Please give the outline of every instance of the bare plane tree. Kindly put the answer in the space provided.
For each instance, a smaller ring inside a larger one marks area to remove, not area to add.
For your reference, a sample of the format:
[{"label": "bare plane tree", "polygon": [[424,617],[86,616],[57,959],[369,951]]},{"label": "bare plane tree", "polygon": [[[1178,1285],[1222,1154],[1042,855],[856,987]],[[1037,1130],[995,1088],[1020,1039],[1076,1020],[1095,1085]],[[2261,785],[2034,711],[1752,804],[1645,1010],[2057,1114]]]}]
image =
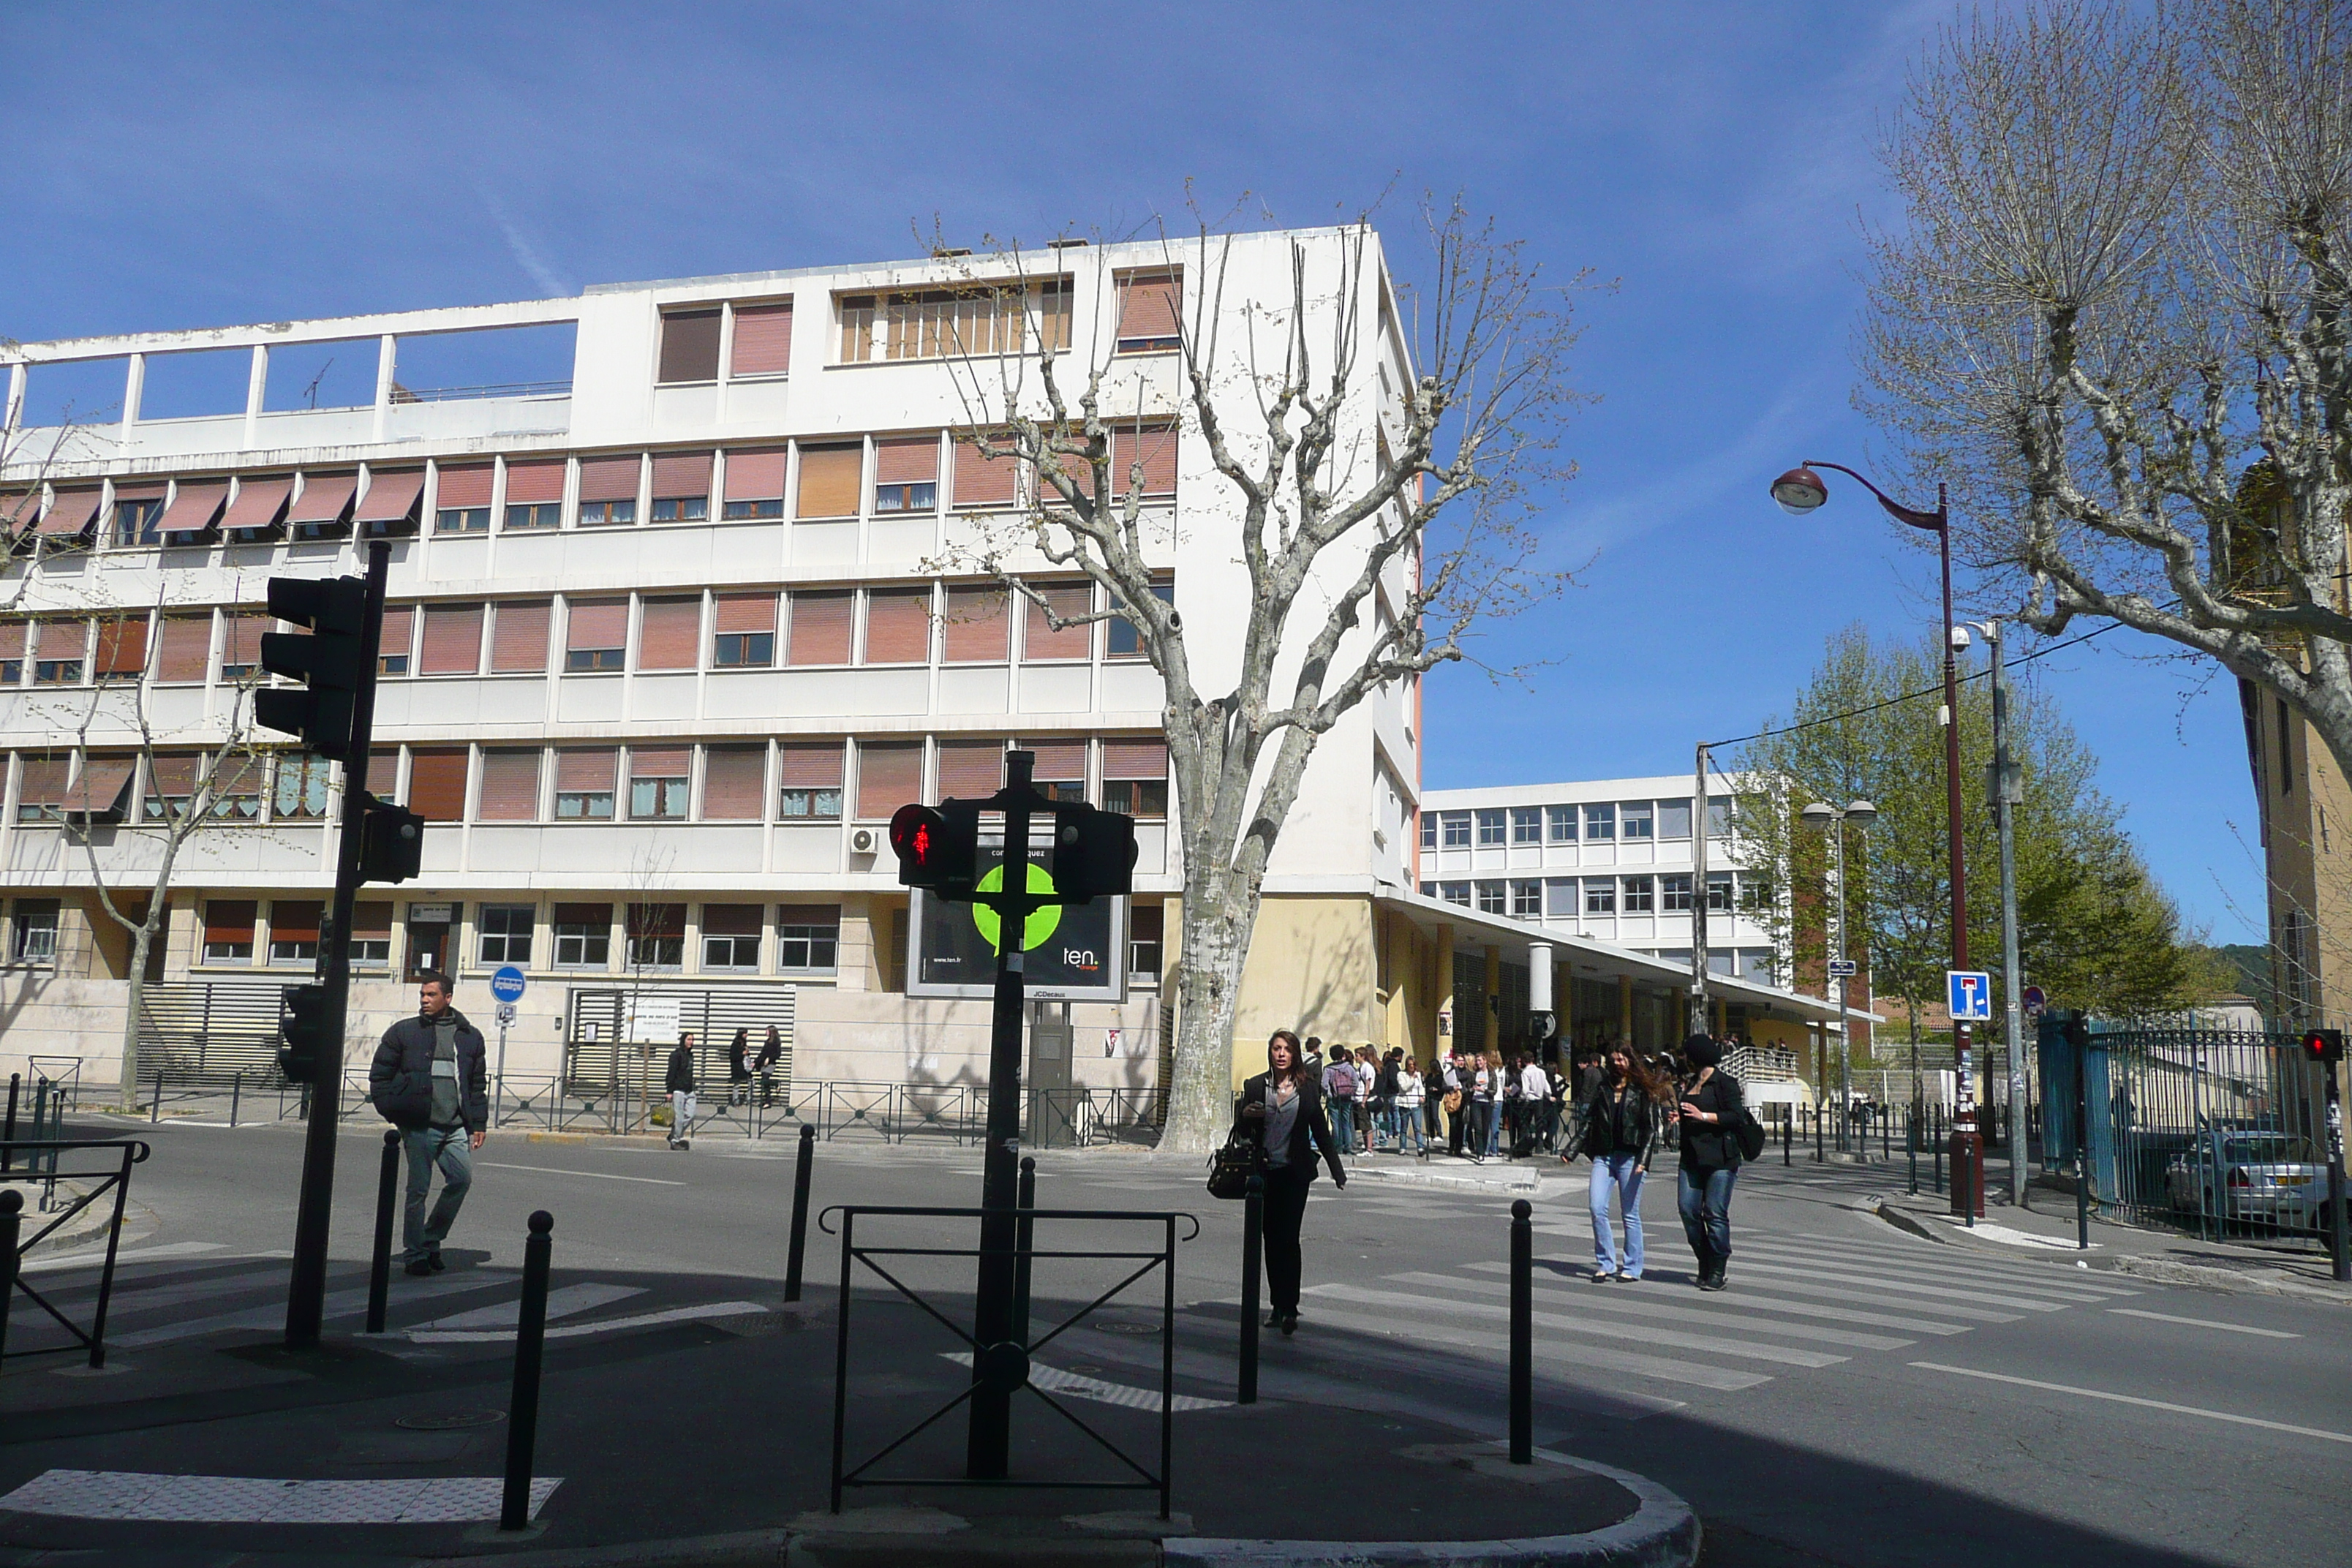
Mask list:
[{"label": "bare plane tree", "polygon": [[[1032,321],[1025,357],[983,341],[959,362],[971,419],[955,437],[1026,475],[1021,509],[951,557],[953,569],[992,571],[1056,629],[1097,620],[1124,619],[1161,680],[1185,882],[1176,974],[1177,1031],[1163,1148],[1204,1150],[1228,1122],[1238,988],[1270,859],[1319,740],[1370,695],[1465,654],[1476,621],[1511,614],[1559,590],[1566,574],[1534,570],[1530,512],[1551,504],[1571,468],[1554,455],[1558,422],[1578,400],[1567,379],[1575,332],[1565,290],[1455,201],[1423,211],[1431,253],[1415,308],[1399,310],[1368,220],[1292,241],[1282,287],[1244,301],[1234,237],[1208,223],[1160,247],[1183,280],[1171,336],[1178,374],[1160,384],[1043,319]],[[1209,537],[1246,577],[1236,615],[1190,626],[1154,585],[1171,543]],[[1203,444],[1218,484],[1173,513],[1148,502],[1144,429],[1158,424]],[[1022,560],[1079,574],[1106,591],[1108,609],[1084,614],[1050,603],[1017,574]],[[1377,369],[1384,320],[1401,344],[1399,385]]]}]

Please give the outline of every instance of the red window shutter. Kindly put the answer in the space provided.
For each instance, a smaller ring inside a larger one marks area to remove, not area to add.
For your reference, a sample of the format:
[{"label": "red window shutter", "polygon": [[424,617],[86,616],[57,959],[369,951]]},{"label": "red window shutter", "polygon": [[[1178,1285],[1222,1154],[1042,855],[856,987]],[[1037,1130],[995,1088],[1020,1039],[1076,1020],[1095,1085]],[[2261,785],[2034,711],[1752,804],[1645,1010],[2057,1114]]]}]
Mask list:
[{"label": "red window shutter", "polygon": [[779,595],[772,591],[757,594],[719,594],[714,598],[715,635],[772,633],[777,628]]},{"label": "red window shutter", "polygon": [[65,800],[70,768],[70,756],[26,756],[24,761],[19,785],[19,804],[26,805],[61,805]]},{"label": "red window shutter", "polygon": [[632,747],[630,753],[630,775],[631,779],[667,779],[686,777],[690,773],[691,747]]},{"label": "red window shutter", "polygon": [[679,454],[664,454],[654,457],[652,496],[656,499],[707,498],[710,492],[712,458],[707,451]]},{"label": "red window shutter", "polygon": [[388,902],[361,902],[354,905],[352,928],[354,938],[388,940],[392,929],[393,905]]},{"label": "red window shutter", "polygon": [[725,500],[732,501],[781,500],[785,492],[787,451],[783,448],[730,450],[726,455]]},{"label": "red window shutter", "polygon": [[705,749],[702,819],[711,821],[757,821],[761,817],[765,789],[766,748],[736,746]]},{"label": "red window shutter", "polygon": [[166,618],[162,623],[156,664],[156,679],[164,681],[203,681],[208,673],[212,625],[210,616]]},{"label": "red window shutter", "polygon": [[1005,662],[1009,657],[1009,596],[1005,590],[992,584],[961,584],[948,587],[944,631],[945,657],[949,662]]},{"label": "red window shutter", "polygon": [[468,509],[488,508],[491,503],[494,471],[493,464],[483,463],[441,467],[437,471],[436,509]]},{"label": "red window shutter", "polygon": [[625,600],[601,601],[574,601],[569,607],[567,618],[567,649],[572,651],[619,649],[626,646],[628,605]]},{"label": "red window shutter", "polygon": [[77,812],[103,813],[110,810],[131,783],[138,761],[135,754],[117,756],[87,755],[67,797],[68,809]]},{"label": "red window shutter", "polygon": [[466,749],[412,749],[406,805],[430,822],[457,822],[464,819],[469,756]]},{"label": "red window shutter", "polygon": [[254,939],[257,904],[256,900],[209,900],[205,905],[205,941],[206,944],[250,944]]},{"label": "red window shutter", "polygon": [[[1017,463],[1010,455],[991,459],[972,442],[960,439],[954,445],[953,505],[958,508],[1004,507],[1017,503]],[[1003,439],[1004,432],[975,432],[985,439]]]},{"label": "red window shutter", "polygon": [[221,520],[221,527],[229,530],[244,528],[265,529],[277,525],[286,510],[292,486],[291,476],[241,479],[236,496]]},{"label": "red window shutter", "polygon": [[778,926],[838,926],[840,916],[839,904],[782,904],[776,908],[776,922]]},{"label": "red window shutter", "polygon": [[34,623],[33,633],[34,658],[37,659],[79,659],[86,656],[88,642],[88,623],[79,620],[52,620]]},{"label": "red window shutter", "polygon": [[[1091,648],[1093,624],[1068,625],[1056,632],[1047,623],[1045,610],[1034,601],[1027,601],[1024,662],[1087,658]],[[1031,586],[1057,617],[1066,618],[1089,613],[1091,603],[1091,584],[1034,584]]]},{"label": "red window shutter", "polygon": [[404,804],[405,798],[399,787],[401,772],[399,749],[395,746],[372,749],[370,755],[370,764],[367,784],[368,790],[381,798]]},{"label": "red window shutter", "polygon": [[844,748],[839,741],[816,743],[785,743],[779,747],[780,788],[839,789],[844,776]]},{"label": "red window shutter", "polygon": [[425,477],[423,468],[396,470],[371,470],[369,486],[352,512],[354,523],[395,522],[409,519],[416,510]]},{"label": "red window shutter", "polygon": [[938,473],[939,439],[936,433],[916,436],[894,437],[877,439],[877,485],[935,482]]},{"label": "red window shutter", "polygon": [[921,799],[922,747],[919,743],[860,744],[859,751],[860,775],[856,816],[862,819],[887,819],[903,805]]},{"label": "red window shutter", "polygon": [[270,924],[273,942],[319,942],[323,903],[320,900],[276,900],[271,903]]},{"label": "red window shutter", "polygon": [[870,665],[922,663],[928,661],[930,627],[930,595],[929,590],[871,591],[867,597],[866,634],[864,662]]},{"label": "red window shutter", "polygon": [[496,607],[490,666],[493,673],[543,673],[546,668],[552,615],[551,601],[501,601]]},{"label": "red window shutter", "polygon": [[705,933],[714,935],[760,935],[761,930],[765,906],[758,904],[706,904],[702,906],[700,925]]},{"label": "red window shutter", "polygon": [[478,814],[480,821],[536,821],[539,815],[539,784],[541,754],[537,749],[486,751],[483,760],[484,764]]},{"label": "red window shutter", "polygon": [[425,606],[425,622],[420,668],[422,674],[474,674],[479,669],[485,607],[479,604],[457,605],[436,604]]},{"label": "red window shutter", "polygon": [[1106,780],[1164,780],[1168,774],[1168,753],[1165,740],[1153,739],[1106,739],[1103,743],[1103,775]]},{"label": "red window shutter", "polygon": [[564,749],[557,753],[556,787],[559,792],[610,792],[614,789],[619,755],[614,748]]},{"label": "red window shutter", "polygon": [[379,658],[408,656],[414,649],[415,607],[412,605],[389,606],[385,609],[379,650]]},{"label": "red window shutter", "polygon": [[657,379],[662,384],[692,383],[717,379],[721,314],[718,307],[662,312],[661,339]]},{"label": "red window shutter", "polygon": [[228,492],[227,480],[199,482],[183,482],[171,504],[165,509],[156,526],[163,532],[197,532],[210,528],[222,512]]},{"label": "red window shutter", "polygon": [[78,536],[89,530],[95,517],[101,497],[100,489],[61,489],[55,493],[48,511],[43,516],[37,528],[38,535],[52,538]]},{"label": "red window shutter", "polygon": [[801,519],[850,518],[858,515],[863,449],[860,444],[801,447],[798,504],[794,514]]},{"label": "red window shutter", "polygon": [[850,660],[855,595],[848,592],[795,592],[792,594],[788,663],[793,665],[847,664]]},{"label": "red window shutter", "polygon": [[642,464],[636,454],[584,458],[580,459],[580,499],[583,501],[634,500],[638,493]]},{"label": "red window shutter", "polygon": [[[507,489],[506,500],[509,505],[558,503],[562,500],[567,465],[563,458],[549,461],[509,462],[506,468]],[[628,494],[634,496],[635,489],[633,470]]]},{"label": "red window shutter", "polygon": [[287,520],[291,524],[338,522],[349,510],[357,486],[357,473],[305,473],[302,477],[302,489],[289,505]]},{"label": "red window shutter", "polygon": [[698,668],[701,604],[699,596],[692,598],[648,599],[643,602],[637,665],[640,670],[679,670]]},{"label": "red window shutter", "polygon": [[1139,458],[1143,468],[1142,493],[1148,496],[1172,495],[1176,488],[1177,432],[1173,426],[1123,427],[1114,432],[1112,449],[1113,459],[1111,481],[1116,494],[1126,495],[1133,483],[1133,468]]},{"label": "red window shutter", "polygon": [[732,376],[740,377],[784,374],[789,371],[792,342],[793,303],[785,302],[733,306],[734,328],[730,369]]},{"label": "red window shutter", "polygon": [[156,798],[173,797],[185,801],[194,795],[202,761],[201,753],[167,753],[155,755],[150,763],[148,794]]},{"label": "red window shutter", "polygon": [[[26,653],[27,623],[21,620],[0,621],[0,658],[22,659]],[[166,621],[166,635],[173,623]],[[203,670],[200,667],[196,679],[202,679]],[[209,620],[202,624],[209,630]]]},{"label": "red window shutter", "polygon": [[142,611],[133,616],[116,615],[99,621],[96,673],[100,676],[138,676],[145,671],[148,647],[149,616]]},{"label": "red window shutter", "polygon": [[1001,742],[940,742],[937,772],[939,798],[976,799],[993,795],[1003,785],[1004,747]]},{"label": "red window shutter", "polygon": [[36,523],[42,503],[40,489],[37,486],[29,490],[14,490],[0,492],[0,532],[11,536],[19,535]]},{"label": "red window shutter", "polygon": [[1118,279],[1120,312],[1118,336],[1121,344],[1174,338],[1178,333],[1181,273],[1129,273]]},{"label": "red window shutter", "polygon": [[1059,783],[1084,782],[1087,771],[1087,742],[1083,740],[1029,740],[1021,743],[1034,754],[1033,776],[1035,780]]}]

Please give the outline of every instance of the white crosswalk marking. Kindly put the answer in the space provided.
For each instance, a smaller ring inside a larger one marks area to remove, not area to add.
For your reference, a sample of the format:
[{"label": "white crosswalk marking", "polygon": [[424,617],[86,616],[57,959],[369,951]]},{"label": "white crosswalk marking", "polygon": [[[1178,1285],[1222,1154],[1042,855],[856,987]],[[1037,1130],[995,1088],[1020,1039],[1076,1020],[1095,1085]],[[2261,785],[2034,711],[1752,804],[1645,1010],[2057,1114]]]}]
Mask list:
[{"label": "white crosswalk marking", "polygon": [[[589,1282],[561,1287],[547,1293],[546,1317],[550,1321],[646,1293],[645,1288]],[[520,1321],[520,1303],[519,1300],[464,1311],[415,1326],[421,1330],[515,1330]]]},{"label": "white crosswalk marking", "polygon": [[[1581,1290],[1538,1283],[1531,1293],[1537,1302],[1554,1302],[1578,1311],[1620,1313],[1643,1319],[1743,1331],[1756,1328],[1755,1319],[1746,1314],[1665,1305],[1653,1300],[1638,1299],[1646,1293],[1632,1289],[1614,1293],[1608,1289]],[[1769,1331],[1773,1334],[1853,1348],[1880,1350],[1898,1348],[1916,1343],[1913,1340],[1798,1324],[1774,1324]],[[1386,1276],[1389,1280],[1489,1297],[1507,1297],[1507,1280],[1465,1279],[1419,1271]]]},{"label": "white crosswalk marking", "polygon": [[[173,1342],[207,1333],[233,1330],[264,1329],[284,1325],[287,1311],[281,1301],[271,1305],[178,1321],[108,1336],[110,1344],[126,1349]],[[500,1287],[514,1287],[517,1277],[482,1274],[465,1274],[425,1280],[404,1288],[396,1299],[403,1302]],[[324,1315],[331,1319],[364,1310],[369,1290],[364,1286],[328,1292],[324,1300]]]}]

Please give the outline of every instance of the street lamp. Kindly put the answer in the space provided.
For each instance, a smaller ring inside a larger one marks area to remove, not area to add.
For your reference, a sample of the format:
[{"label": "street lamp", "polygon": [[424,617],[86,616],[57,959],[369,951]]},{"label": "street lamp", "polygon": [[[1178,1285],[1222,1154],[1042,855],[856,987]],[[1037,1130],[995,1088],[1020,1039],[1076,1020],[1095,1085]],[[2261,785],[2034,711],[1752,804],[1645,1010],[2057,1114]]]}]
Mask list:
[{"label": "street lamp", "polygon": [[[1968,972],[1968,933],[1958,719],[1958,684],[1952,600],[1948,513],[1946,486],[1938,484],[1938,506],[1932,513],[1906,507],[1889,498],[1864,475],[1843,465],[1811,460],[1775,479],[1769,490],[1777,504],[1793,515],[1807,515],[1828,501],[1827,486],[1815,468],[1841,472],[1864,486],[1889,515],[1904,524],[1937,534],[1942,589],[1943,670],[1948,860],[1950,882],[1953,970]],[[1973,1223],[1981,1193],[1981,1145],[1976,1131],[1970,1041],[1967,1024],[1953,1020],[1956,1061],[1957,1103],[1950,1144],[1952,1210]]]},{"label": "street lamp", "polygon": [[2014,858],[2014,810],[2022,799],[2021,767],[2011,758],[2007,731],[2008,700],[2001,622],[1992,620],[1968,623],[1985,637],[1990,650],[1992,760],[1987,771],[1988,796],[1995,812],[2000,859],[2007,1045],[2008,1123],[2011,1203],[2021,1209],[2025,1204],[2023,1106],[2023,1064],[2024,1044]]},{"label": "street lamp", "polygon": [[1849,1150],[1851,1100],[1850,1080],[1851,1064],[1848,987],[1852,969],[1847,959],[1847,895],[1844,825],[1850,823],[1865,830],[1877,816],[1877,808],[1869,800],[1856,799],[1842,809],[1819,801],[1805,806],[1800,816],[1810,826],[1826,830],[1833,829],[1835,899],[1832,931],[1833,953],[1829,971],[1837,989],[1839,1044],[1837,1145],[1841,1153]]}]

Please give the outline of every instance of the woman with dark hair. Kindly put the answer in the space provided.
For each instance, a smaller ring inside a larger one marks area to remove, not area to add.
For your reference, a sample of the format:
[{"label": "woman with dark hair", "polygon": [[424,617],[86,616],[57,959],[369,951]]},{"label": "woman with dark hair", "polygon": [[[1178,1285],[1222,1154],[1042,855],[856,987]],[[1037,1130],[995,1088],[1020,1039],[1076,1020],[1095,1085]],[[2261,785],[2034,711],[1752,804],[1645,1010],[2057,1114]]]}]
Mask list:
[{"label": "woman with dark hair", "polygon": [[1742,1089],[1738,1079],[1718,1070],[1722,1047],[1706,1035],[1693,1033],[1685,1042],[1683,1055],[1696,1072],[1696,1079],[1682,1092],[1675,1115],[1679,1127],[1678,1206],[1685,1232],[1699,1266],[1698,1289],[1723,1290],[1731,1248],[1727,1213],[1741,1157],[1737,1133],[1746,1116]]},{"label": "woman with dark hair", "polygon": [[1344,1189],[1346,1178],[1336,1140],[1327,1116],[1319,1077],[1307,1067],[1297,1034],[1279,1029],[1268,1039],[1267,1071],[1246,1080],[1236,1106],[1235,1131],[1254,1129],[1260,1143],[1264,1188],[1262,1237],[1269,1306],[1265,1325],[1289,1336],[1297,1327],[1302,1268],[1301,1230],[1318,1148],[1338,1187]]},{"label": "woman with dark hair", "polygon": [[739,1028],[734,1034],[729,1048],[730,1105],[748,1103],[752,1074],[747,1057],[750,1048],[748,1028]]},{"label": "woman with dark hair", "polygon": [[[1609,1052],[1601,1079],[1581,1107],[1582,1151],[1591,1161],[1590,1207],[1594,1237],[1594,1282],[1639,1281],[1644,1268],[1643,1237],[1639,1205],[1642,1184],[1656,1146],[1662,1108],[1669,1102],[1668,1091],[1636,1054],[1620,1044]],[[1612,1193],[1622,1213],[1626,1242],[1620,1260],[1609,1210]],[[1563,1162],[1574,1159],[1574,1152],[1562,1154]]]},{"label": "woman with dark hair", "polygon": [[763,1108],[772,1106],[774,1099],[774,1070],[780,1060],[782,1053],[781,1035],[777,1026],[771,1024],[767,1029],[764,1040],[754,1063],[761,1085],[761,1103]]}]

